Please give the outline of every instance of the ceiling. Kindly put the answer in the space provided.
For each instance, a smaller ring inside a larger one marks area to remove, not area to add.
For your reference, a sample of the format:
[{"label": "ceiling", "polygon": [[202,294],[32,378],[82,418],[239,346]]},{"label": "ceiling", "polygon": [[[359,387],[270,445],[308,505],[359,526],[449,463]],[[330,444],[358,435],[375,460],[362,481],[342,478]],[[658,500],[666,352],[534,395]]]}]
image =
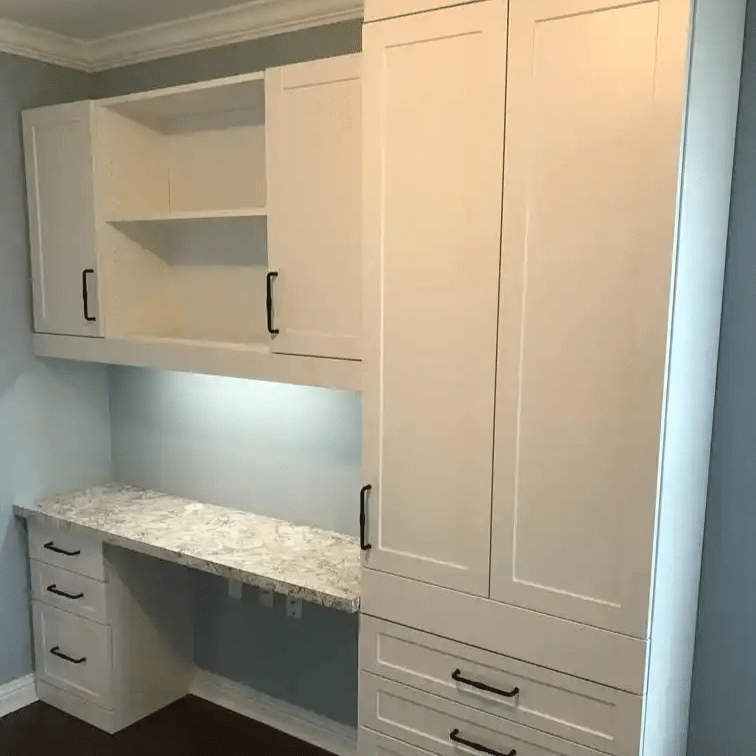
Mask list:
[{"label": "ceiling", "polygon": [[361,18],[363,9],[362,0],[199,0],[0,0],[0,51],[92,72],[300,29]]},{"label": "ceiling", "polygon": [[169,22],[209,12],[223,10],[239,4],[239,0],[0,0],[0,18],[78,39],[93,40],[161,23]]}]

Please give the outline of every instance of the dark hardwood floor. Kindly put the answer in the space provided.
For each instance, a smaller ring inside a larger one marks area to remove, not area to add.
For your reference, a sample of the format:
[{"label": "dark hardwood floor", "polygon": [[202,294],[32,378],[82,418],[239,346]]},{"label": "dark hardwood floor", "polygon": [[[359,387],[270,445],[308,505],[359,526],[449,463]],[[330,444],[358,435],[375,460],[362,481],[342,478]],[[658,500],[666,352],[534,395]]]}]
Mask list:
[{"label": "dark hardwood floor", "polygon": [[290,754],[294,756],[331,756],[327,752],[297,740],[271,728],[193,696],[189,696],[112,736],[86,724],[43,703],[38,702],[0,719],[0,756],[237,756],[267,756],[273,754]]}]

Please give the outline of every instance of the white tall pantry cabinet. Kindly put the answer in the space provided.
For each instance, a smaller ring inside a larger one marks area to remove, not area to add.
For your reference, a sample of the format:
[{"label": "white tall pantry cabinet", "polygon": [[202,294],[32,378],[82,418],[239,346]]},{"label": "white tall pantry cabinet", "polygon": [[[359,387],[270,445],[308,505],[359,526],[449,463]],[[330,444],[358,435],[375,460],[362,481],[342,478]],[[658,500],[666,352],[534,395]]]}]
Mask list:
[{"label": "white tall pantry cabinet", "polygon": [[365,294],[364,590],[360,685],[360,756],[416,756],[482,752],[496,756],[611,753],[620,756],[684,756],[688,708],[745,3],[683,0],[485,0],[461,4],[424,0],[374,0],[366,4],[363,63],[363,211]]}]

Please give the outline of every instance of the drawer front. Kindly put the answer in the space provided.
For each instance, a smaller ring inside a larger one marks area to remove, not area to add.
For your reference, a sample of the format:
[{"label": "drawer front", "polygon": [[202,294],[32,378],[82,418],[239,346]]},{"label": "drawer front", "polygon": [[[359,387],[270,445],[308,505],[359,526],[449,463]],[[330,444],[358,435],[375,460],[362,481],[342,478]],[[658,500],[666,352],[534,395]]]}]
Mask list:
[{"label": "drawer front", "polygon": [[28,523],[29,553],[31,558],[82,575],[101,581],[106,580],[105,565],[103,555],[102,542],[74,529],[58,528],[30,517]]},{"label": "drawer front", "polygon": [[30,560],[31,581],[33,598],[51,606],[71,612],[85,618],[101,624],[108,624],[107,584],[36,560]]},{"label": "drawer front", "polygon": [[[361,669],[518,723],[619,756],[637,756],[640,736],[642,697],[623,692],[388,622],[367,617],[362,620],[360,636],[360,661]],[[479,688],[474,684],[482,684],[500,690],[502,694]],[[516,691],[514,696],[504,695]]]},{"label": "drawer front", "polygon": [[454,756],[483,749],[507,756],[513,751],[520,756],[598,756],[597,751],[453,702],[361,671],[360,676],[360,726],[408,743],[438,756]]},{"label": "drawer front", "polygon": [[32,601],[33,613],[37,678],[55,687],[74,694],[103,708],[112,708],[111,641],[111,627],[98,624],[39,602]]},{"label": "drawer front", "polygon": [[358,756],[432,756],[427,752],[405,743],[375,732],[362,726],[359,731],[358,740]]},{"label": "drawer front", "polygon": [[641,696],[644,691],[647,642],[528,610],[370,569],[364,569],[362,575],[361,613],[417,629],[563,673]]}]

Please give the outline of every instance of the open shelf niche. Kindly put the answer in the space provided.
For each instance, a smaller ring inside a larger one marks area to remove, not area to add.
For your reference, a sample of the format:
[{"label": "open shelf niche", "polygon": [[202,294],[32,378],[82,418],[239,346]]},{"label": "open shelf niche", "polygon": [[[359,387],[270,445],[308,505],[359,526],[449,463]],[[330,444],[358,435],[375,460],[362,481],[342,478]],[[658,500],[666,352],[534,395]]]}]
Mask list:
[{"label": "open shelf niche", "polygon": [[101,101],[99,110],[97,170],[104,249],[102,285],[108,302],[106,330],[109,335],[266,346],[265,276],[267,272],[265,93],[264,74],[255,74]]}]

